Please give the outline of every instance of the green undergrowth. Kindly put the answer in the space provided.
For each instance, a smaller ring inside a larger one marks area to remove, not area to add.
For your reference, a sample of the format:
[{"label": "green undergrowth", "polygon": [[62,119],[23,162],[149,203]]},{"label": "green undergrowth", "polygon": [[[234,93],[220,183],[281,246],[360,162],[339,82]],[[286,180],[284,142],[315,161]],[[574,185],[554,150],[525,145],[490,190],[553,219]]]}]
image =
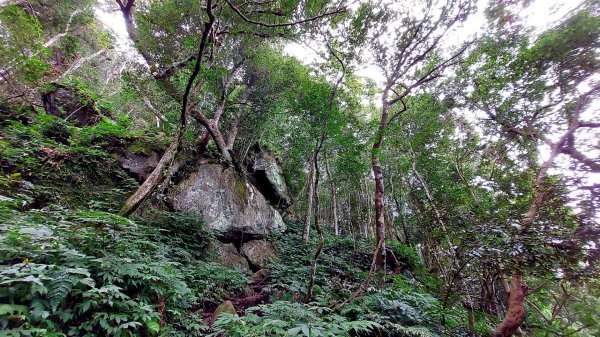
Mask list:
[{"label": "green undergrowth", "polygon": [[[307,244],[302,244],[302,224],[289,224],[286,233],[272,239],[281,253],[279,259],[270,265],[272,280],[268,287],[271,292],[271,303],[257,310],[261,312],[275,308],[287,307],[288,312],[294,312],[304,319],[294,319],[295,327],[306,326],[297,336],[343,336],[348,334],[338,332],[339,326],[345,326],[347,322],[363,322],[365,330],[358,329],[347,331],[353,336],[463,336],[467,334],[467,311],[461,307],[443,308],[439,296],[439,281],[425,269],[417,252],[412,248],[398,242],[388,242],[387,246],[396,257],[401,267],[393,274],[390,269],[385,277],[379,274],[375,276],[362,296],[353,296],[365,282],[371,262],[375,241],[335,236],[326,232],[323,251],[320,257],[313,291],[314,297],[308,305],[300,305],[296,303],[304,300],[311,261],[317,242],[316,236]],[[221,324],[232,331],[228,336],[258,336],[265,326],[277,325],[254,317],[251,310],[249,317],[225,317]],[[489,334],[492,321],[488,322],[489,317],[477,314],[476,329],[481,336]],[[313,317],[312,312],[321,312],[320,318]],[[446,323],[444,327],[439,326],[443,316]],[[286,336],[273,332],[273,336]],[[328,332],[324,325],[333,329]],[[286,321],[285,316],[279,320]]]},{"label": "green undergrowth", "polygon": [[227,269],[209,261],[211,243],[215,240],[210,233],[203,230],[197,219],[156,212],[151,219],[130,220],[111,213],[89,210],[70,210],[58,207],[22,212],[5,207],[1,209],[0,276],[0,326],[4,333],[14,336],[201,336],[207,334],[201,310],[203,303],[221,301],[224,295],[231,296],[244,290],[249,282],[248,275],[238,271]]},{"label": "green undergrowth", "polygon": [[116,159],[119,154],[116,149],[131,147],[131,153],[145,153],[161,148],[167,140],[164,136],[152,132],[130,131],[126,119],[113,120],[106,118],[94,126],[76,127],[60,118],[47,114],[24,110],[14,112],[20,119],[10,119],[2,121],[0,128],[0,192],[3,196],[19,199],[22,207],[42,207],[48,204],[59,204],[71,207],[79,207],[91,200],[105,202],[104,210],[116,210],[137,186],[137,182],[122,169]]},{"label": "green undergrowth", "polygon": [[[49,206],[39,210],[22,211],[5,205],[0,208],[0,330],[12,336],[331,336],[460,336],[466,313],[459,310],[443,310],[439,300],[429,293],[421,280],[400,274],[375,278],[363,296],[348,301],[351,295],[365,280],[372,243],[327,236],[324,252],[320,260],[313,299],[307,305],[302,302],[309,268],[304,268],[315,245],[314,241],[305,246],[300,243],[299,227],[291,223],[289,233],[272,238],[280,251],[287,248],[269,267],[272,275],[261,291],[271,294],[267,303],[248,308],[242,315],[222,313],[210,328],[206,304],[217,304],[225,299],[243,297],[251,281],[248,273],[225,268],[211,261],[215,239],[196,218],[165,212],[147,212],[144,218],[127,219],[111,213],[88,208],[75,210],[57,206]],[[446,317],[448,331],[441,332],[438,326],[442,313]]]}]

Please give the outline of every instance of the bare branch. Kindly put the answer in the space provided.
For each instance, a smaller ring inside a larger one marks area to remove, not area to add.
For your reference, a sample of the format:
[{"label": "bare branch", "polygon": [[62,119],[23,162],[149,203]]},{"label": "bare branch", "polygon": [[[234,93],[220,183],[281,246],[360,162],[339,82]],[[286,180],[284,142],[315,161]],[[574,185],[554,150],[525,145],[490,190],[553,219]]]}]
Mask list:
[{"label": "bare branch", "polygon": [[587,167],[593,172],[597,173],[600,172],[600,162],[594,160],[586,156],[582,153],[576,149],[572,147],[564,147],[560,149],[560,154],[565,154],[569,156],[579,162],[583,165]]},{"label": "bare branch", "polygon": [[590,122],[580,122],[580,127],[591,128],[600,128],[600,123]]},{"label": "bare branch", "polygon": [[325,17],[342,13],[347,11],[344,7],[340,8],[333,11],[328,12],[309,18],[293,22],[288,23],[274,24],[269,24],[251,19],[247,17],[229,0],[225,0],[231,9],[246,22],[254,24],[259,26],[272,28],[281,27],[286,27],[293,26],[318,20]]},{"label": "bare branch", "polygon": [[412,90],[421,85],[429,82],[441,76],[439,73],[446,68],[456,63],[458,59],[475,41],[474,40],[467,43],[458,51],[450,57],[445,61],[439,64],[428,71],[410,86],[406,87],[402,93],[393,99],[388,102],[389,106],[393,105],[404,98],[410,94]]}]

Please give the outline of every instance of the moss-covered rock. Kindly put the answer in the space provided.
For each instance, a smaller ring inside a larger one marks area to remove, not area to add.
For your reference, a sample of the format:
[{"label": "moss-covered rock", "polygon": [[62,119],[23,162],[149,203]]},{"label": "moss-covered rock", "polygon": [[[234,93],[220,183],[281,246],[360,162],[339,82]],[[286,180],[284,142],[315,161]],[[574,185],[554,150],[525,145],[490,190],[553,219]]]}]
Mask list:
[{"label": "moss-covered rock", "polygon": [[230,301],[225,301],[218,306],[214,312],[211,319],[211,324],[223,313],[236,314],[236,311],[234,306],[232,302]]},{"label": "moss-covered rock", "polygon": [[88,126],[97,124],[105,117],[111,116],[107,111],[102,111],[97,107],[95,102],[89,95],[82,91],[59,84],[51,84],[42,94],[42,99],[46,112],[72,122],[77,126]]}]

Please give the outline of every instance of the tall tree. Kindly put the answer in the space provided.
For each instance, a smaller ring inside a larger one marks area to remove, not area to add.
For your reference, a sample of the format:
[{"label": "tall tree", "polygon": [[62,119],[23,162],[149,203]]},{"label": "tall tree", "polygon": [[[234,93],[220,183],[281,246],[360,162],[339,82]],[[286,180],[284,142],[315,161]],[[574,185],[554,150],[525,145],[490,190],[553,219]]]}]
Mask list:
[{"label": "tall tree", "polygon": [[[525,320],[525,304],[528,291],[525,279],[536,253],[531,234],[537,232],[538,236],[545,232],[549,214],[545,211],[553,201],[553,194],[557,184],[551,173],[561,157],[572,161],[572,165],[583,174],[587,171],[598,172],[598,162],[583,155],[595,146],[584,134],[594,131],[599,125],[587,117],[591,101],[600,94],[600,86],[594,78],[599,66],[597,55],[600,33],[600,20],[592,14],[597,8],[597,4],[590,3],[554,29],[544,33],[530,46],[526,38],[514,31],[499,38],[491,37],[482,43],[470,64],[480,63],[467,74],[471,79],[473,91],[471,98],[475,107],[480,110],[505,138],[507,144],[513,143],[520,154],[516,159],[524,165],[531,177],[528,199],[522,203],[524,213],[518,221],[518,230],[513,239],[514,244],[511,265],[511,281],[507,314],[494,332],[494,336],[500,337],[511,336],[517,332]],[[562,237],[560,241],[566,243],[569,239]],[[558,222],[558,226],[566,226]]]},{"label": "tall tree", "polygon": [[400,115],[409,109],[407,98],[425,85],[442,76],[445,69],[457,63],[469,44],[464,45],[450,52],[449,56],[444,56],[442,49],[444,38],[453,27],[466,18],[472,9],[473,2],[468,0],[449,0],[442,3],[435,2],[438,6],[434,12],[434,1],[423,1],[418,4],[419,9],[401,4],[383,4],[378,8],[364,6],[365,15],[373,22],[368,42],[376,64],[384,75],[384,83],[381,99],[381,111],[378,128],[375,133],[371,152],[371,162],[375,186],[375,229],[378,251],[376,255],[376,265],[379,269],[385,265],[385,202],[384,179],[380,158],[387,128]]},{"label": "tall tree", "polygon": [[[138,43],[138,49],[147,64],[154,79],[163,84],[164,89],[175,99],[179,99],[179,93],[169,79],[179,70],[193,64],[193,69],[183,92],[180,117],[173,141],[153,171],[140,187],[126,202],[120,211],[121,215],[130,215],[154,190],[159,183],[170,173],[172,164],[181,146],[183,132],[187,124],[187,117],[190,113],[206,131],[200,142],[204,144],[210,135],[225,163],[235,166],[241,171],[232,155],[232,151],[219,128],[219,123],[227,98],[230,80],[224,81],[212,119],[207,115],[198,104],[190,104],[190,96],[196,87],[194,83],[200,71],[203,57],[209,52],[209,64],[215,58],[222,46],[238,36],[251,36],[270,37],[270,34],[281,35],[290,34],[290,29],[305,23],[313,22],[343,12],[344,8],[338,7],[331,10],[326,6],[313,6],[309,9],[319,14],[311,17],[302,16],[305,12],[301,11],[295,6],[290,6],[283,12],[274,10],[272,4],[263,2],[250,4],[246,2],[239,4],[227,0],[225,1],[208,1],[206,5],[195,9],[205,13],[199,18],[204,24],[198,28],[202,31],[197,54],[177,63],[165,66],[157,65],[155,57]],[[133,10],[136,0],[116,1],[123,15],[130,38],[136,43],[141,38],[138,31]],[[238,66],[236,63],[228,76],[231,80]],[[245,30],[249,27],[260,27],[259,31]],[[178,28],[185,29],[185,24]],[[173,9],[172,5],[168,8]]]}]

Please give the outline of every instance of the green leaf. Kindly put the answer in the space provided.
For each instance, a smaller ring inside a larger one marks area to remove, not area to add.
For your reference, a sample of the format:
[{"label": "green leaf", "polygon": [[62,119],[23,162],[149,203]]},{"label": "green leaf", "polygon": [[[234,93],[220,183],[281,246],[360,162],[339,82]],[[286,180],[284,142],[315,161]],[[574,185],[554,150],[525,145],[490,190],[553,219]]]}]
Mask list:
[{"label": "green leaf", "polygon": [[26,314],[28,311],[28,307],[24,306],[25,305],[4,304],[0,304],[0,315],[7,315],[22,314]]},{"label": "green leaf", "polygon": [[146,323],[146,329],[154,335],[158,334],[160,330],[160,326],[158,322],[153,320],[151,321],[147,321]]}]

